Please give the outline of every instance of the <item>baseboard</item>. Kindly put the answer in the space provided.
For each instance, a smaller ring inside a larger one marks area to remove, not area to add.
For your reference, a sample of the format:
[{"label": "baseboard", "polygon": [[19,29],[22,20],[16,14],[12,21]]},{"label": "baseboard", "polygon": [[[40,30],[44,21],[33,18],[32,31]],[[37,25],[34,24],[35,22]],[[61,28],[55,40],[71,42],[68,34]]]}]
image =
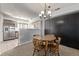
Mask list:
[{"label": "baseboard", "polygon": [[25,44],[31,43],[33,41],[31,40],[26,42],[25,42],[21,44],[18,44],[18,46]]}]

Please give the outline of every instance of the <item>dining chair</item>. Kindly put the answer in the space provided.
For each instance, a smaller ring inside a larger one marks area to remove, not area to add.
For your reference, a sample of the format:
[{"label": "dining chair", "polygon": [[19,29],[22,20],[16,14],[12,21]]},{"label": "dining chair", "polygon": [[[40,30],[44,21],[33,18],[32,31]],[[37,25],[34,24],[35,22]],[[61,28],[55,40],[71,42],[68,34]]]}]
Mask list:
[{"label": "dining chair", "polygon": [[39,51],[43,50],[45,46],[43,44],[42,46],[42,41],[38,39],[35,39],[34,37],[33,42],[34,47],[33,50],[34,48],[33,53],[33,57],[37,51],[38,54],[39,52]]},{"label": "dining chair", "polygon": [[56,40],[49,42],[51,43],[47,46],[50,48],[50,52],[55,55],[59,56],[60,55],[59,52],[59,47],[61,39],[60,37],[57,37]]}]

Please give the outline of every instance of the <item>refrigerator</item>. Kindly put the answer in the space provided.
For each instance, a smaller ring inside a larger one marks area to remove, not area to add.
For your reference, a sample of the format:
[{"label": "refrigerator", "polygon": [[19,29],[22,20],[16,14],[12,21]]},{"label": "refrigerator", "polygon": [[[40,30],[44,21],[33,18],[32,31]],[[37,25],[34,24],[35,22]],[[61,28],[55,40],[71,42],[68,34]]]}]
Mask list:
[{"label": "refrigerator", "polygon": [[16,38],[16,33],[15,26],[15,22],[14,22],[7,20],[8,21],[4,20],[3,31],[3,38],[4,42],[6,40],[11,40]]}]

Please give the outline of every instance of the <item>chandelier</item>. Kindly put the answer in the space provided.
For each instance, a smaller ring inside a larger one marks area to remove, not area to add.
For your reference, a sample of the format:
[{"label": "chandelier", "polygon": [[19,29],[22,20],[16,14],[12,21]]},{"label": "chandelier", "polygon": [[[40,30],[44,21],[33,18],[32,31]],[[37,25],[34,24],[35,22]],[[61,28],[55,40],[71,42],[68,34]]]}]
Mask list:
[{"label": "chandelier", "polygon": [[[41,20],[41,37],[44,38],[45,32],[45,19],[50,19],[50,18],[52,14],[52,12],[51,8],[52,10],[51,6],[45,3],[44,8],[44,10],[40,12],[39,16]],[[57,9],[52,9],[55,11],[59,10],[61,8],[55,8]]]},{"label": "chandelier", "polygon": [[44,18],[45,19],[50,18],[52,13],[51,12],[51,6],[46,4],[45,2],[44,10],[40,12],[39,16],[40,18]]},{"label": "chandelier", "polygon": [[40,12],[39,16],[42,20],[41,21],[41,38],[44,38],[45,32],[45,20],[43,19],[47,19],[51,17],[51,6],[46,4],[45,2],[44,10]]}]

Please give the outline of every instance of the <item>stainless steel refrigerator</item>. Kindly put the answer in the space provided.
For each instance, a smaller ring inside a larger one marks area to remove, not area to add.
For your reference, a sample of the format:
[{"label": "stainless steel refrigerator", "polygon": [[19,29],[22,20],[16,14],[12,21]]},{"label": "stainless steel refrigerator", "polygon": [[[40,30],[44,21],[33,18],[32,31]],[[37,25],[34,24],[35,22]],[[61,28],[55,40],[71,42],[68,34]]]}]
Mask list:
[{"label": "stainless steel refrigerator", "polygon": [[15,24],[16,26],[15,22],[8,20],[4,20],[3,31],[3,39],[6,40],[11,40],[16,38],[16,34],[15,31],[16,31],[15,28]]}]

